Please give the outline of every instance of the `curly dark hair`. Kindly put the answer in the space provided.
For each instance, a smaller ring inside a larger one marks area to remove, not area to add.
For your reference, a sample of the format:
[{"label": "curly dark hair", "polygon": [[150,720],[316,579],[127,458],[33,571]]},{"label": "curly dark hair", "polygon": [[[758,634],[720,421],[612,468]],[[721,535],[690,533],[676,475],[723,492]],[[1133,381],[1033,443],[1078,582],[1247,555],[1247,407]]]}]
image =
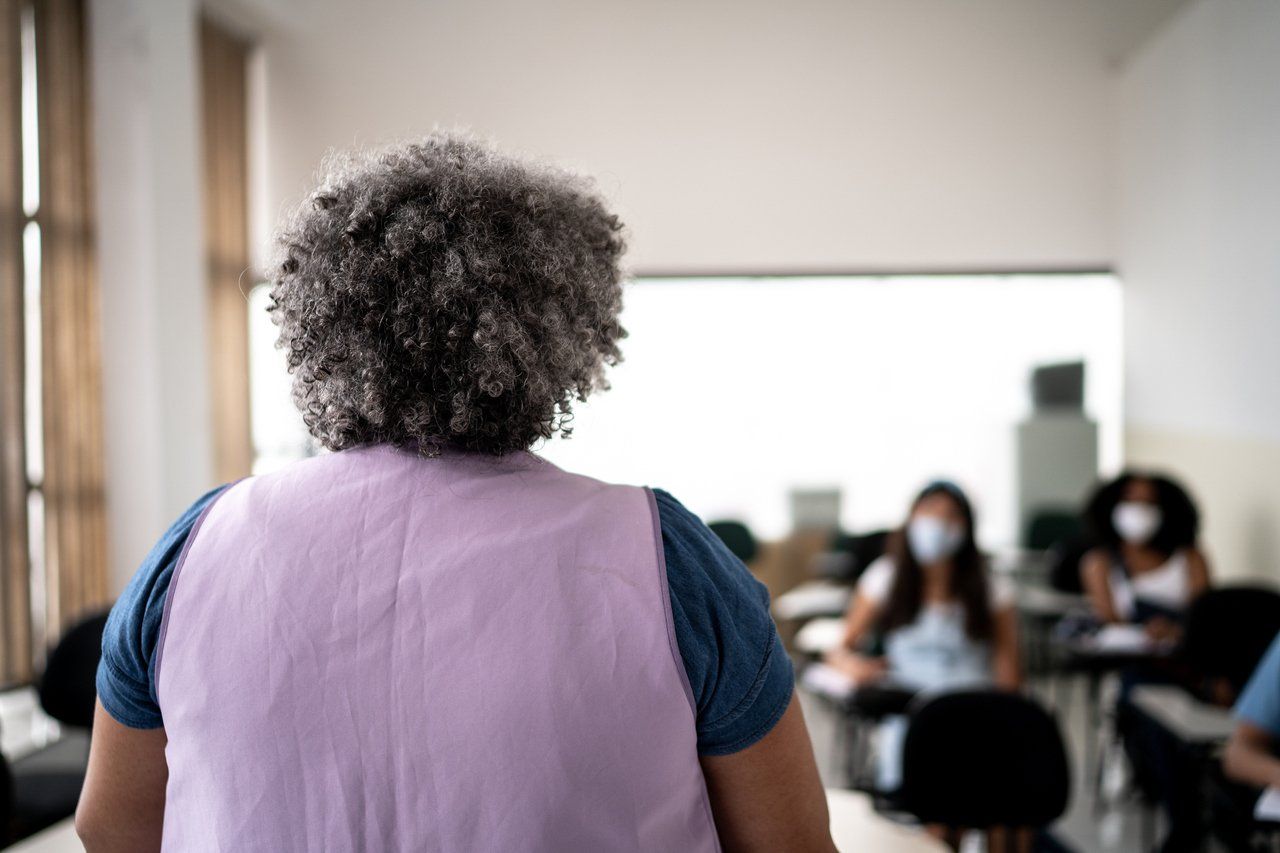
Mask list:
[{"label": "curly dark hair", "polygon": [[1135,480],[1147,481],[1153,485],[1163,521],[1148,545],[1168,557],[1180,549],[1195,545],[1199,534],[1200,515],[1195,503],[1185,488],[1170,476],[1152,472],[1126,470],[1112,480],[1099,485],[1088,499],[1083,514],[1085,525],[1093,541],[1113,552],[1118,552],[1122,541],[1112,522],[1113,510],[1122,500],[1128,485]]},{"label": "curly dark hair", "polygon": [[621,291],[622,226],[586,180],[555,168],[504,156],[487,145],[457,134],[435,133],[424,140],[367,154],[339,155],[326,161],[322,183],[277,235],[280,258],[271,281],[271,313],[293,377],[293,396],[313,437],[333,451],[373,442],[413,447],[432,456],[445,444],[494,455],[525,449],[558,433],[569,436],[573,402],[608,387],[604,368],[619,362]]}]

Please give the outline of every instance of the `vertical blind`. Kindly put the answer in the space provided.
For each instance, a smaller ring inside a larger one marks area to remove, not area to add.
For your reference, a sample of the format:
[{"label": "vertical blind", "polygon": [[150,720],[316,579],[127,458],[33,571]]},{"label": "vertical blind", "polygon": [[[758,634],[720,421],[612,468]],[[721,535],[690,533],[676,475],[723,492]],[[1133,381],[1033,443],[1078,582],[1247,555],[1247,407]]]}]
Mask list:
[{"label": "vertical blind", "polygon": [[208,20],[203,20],[200,35],[202,139],[203,145],[205,239],[209,316],[209,343],[216,478],[227,483],[250,474],[253,461],[250,411],[247,294],[256,281],[250,273],[247,203],[248,182],[246,73],[249,45]]},{"label": "vertical blind", "polygon": [[0,678],[5,684],[29,681],[47,645],[78,618],[108,601],[105,538],[105,489],[103,470],[99,296],[96,277],[83,0],[0,0],[3,22],[0,86],[0,208],[0,332],[4,357],[0,365],[0,422],[4,452],[0,453],[0,514],[4,637]]},{"label": "vertical blind", "polygon": [[22,235],[25,223],[22,180],[22,94],[21,3],[17,0],[0,0],[0,201],[0,598],[3,631],[0,635],[0,683],[14,683],[28,677],[31,660],[31,609],[28,577],[27,506],[28,487],[24,435],[24,301]]}]

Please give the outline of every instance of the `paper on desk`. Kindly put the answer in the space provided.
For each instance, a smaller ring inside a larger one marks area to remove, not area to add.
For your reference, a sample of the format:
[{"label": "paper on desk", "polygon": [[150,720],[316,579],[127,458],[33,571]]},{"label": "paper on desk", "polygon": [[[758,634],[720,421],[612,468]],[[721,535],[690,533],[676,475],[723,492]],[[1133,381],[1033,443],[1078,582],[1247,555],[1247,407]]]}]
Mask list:
[{"label": "paper on desk", "polygon": [[795,640],[795,645],[797,649],[807,654],[820,655],[839,646],[843,638],[845,630],[845,621],[840,618],[823,618],[812,620],[804,625],[797,634]]},{"label": "paper on desk", "polygon": [[803,672],[801,680],[805,687],[815,693],[835,698],[845,698],[853,692],[855,685],[845,674],[824,663],[814,663],[807,667]]},{"label": "paper on desk", "polygon": [[1122,624],[1107,624],[1092,637],[1092,643],[1097,650],[1105,652],[1141,652],[1151,648],[1151,642],[1143,627],[1138,625]]},{"label": "paper on desk", "polygon": [[1255,806],[1254,814],[1255,820],[1280,822],[1280,788],[1268,787],[1259,798]]}]

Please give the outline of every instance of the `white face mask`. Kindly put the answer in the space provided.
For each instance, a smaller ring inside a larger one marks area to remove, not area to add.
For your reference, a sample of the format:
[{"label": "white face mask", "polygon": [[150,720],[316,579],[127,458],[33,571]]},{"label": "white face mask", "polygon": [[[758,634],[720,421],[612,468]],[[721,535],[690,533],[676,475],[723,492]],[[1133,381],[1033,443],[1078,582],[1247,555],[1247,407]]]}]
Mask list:
[{"label": "white face mask", "polygon": [[1124,541],[1133,544],[1145,544],[1155,535],[1162,523],[1162,513],[1159,507],[1151,504],[1126,500],[1116,505],[1112,515],[1112,523],[1116,531]]},{"label": "white face mask", "polygon": [[923,515],[912,518],[907,527],[907,543],[916,561],[924,566],[941,562],[955,554],[964,542],[965,534],[962,525],[948,522],[933,516]]}]

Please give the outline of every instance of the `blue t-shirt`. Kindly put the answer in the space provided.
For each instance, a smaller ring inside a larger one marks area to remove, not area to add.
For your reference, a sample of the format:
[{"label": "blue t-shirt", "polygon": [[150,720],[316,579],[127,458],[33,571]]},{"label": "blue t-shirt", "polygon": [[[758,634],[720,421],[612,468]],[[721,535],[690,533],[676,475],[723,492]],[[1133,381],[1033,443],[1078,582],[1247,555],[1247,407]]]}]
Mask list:
[{"label": "blue t-shirt", "polygon": [[1236,717],[1268,732],[1276,738],[1280,738],[1280,635],[1278,635],[1251,676],[1235,707]]},{"label": "blue t-shirt", "polygon": [[[695,701],[698,753],[705,756],[735,753],[758,741],[771,730],[788,706],[793,688],[793,670],[769,613],[767,590],[696,516],[664,491],[654,489],[661,528],[674,628]],[[101,705],[119,722],[132,728],[158,728],[164,725],[155,692],[155,654],[169,582],[188,536],[201,513],[224,487],[203,495],[172,526],[149,553],[111,611],[104,635],[102,658],[96,678]]]}]

